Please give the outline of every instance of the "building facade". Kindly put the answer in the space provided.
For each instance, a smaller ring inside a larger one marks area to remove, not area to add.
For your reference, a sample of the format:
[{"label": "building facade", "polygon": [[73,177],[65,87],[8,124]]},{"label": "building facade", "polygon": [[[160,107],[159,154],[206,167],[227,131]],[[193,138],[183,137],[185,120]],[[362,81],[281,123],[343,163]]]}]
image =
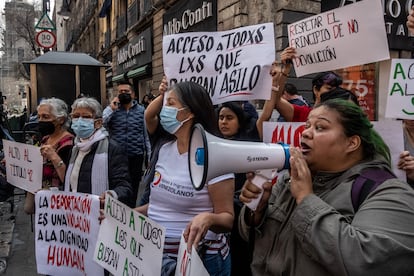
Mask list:
[{"label": "building facade", "polygon": [[4,14],[5,24],[3,32],[3,45],[2,50],[3,54],[0,58],[0,90],[6,98],[7,107],[11,110],[18,112],[22,111],[27,104],[27,97],[29,80],[29,76],[22,64],[23,61],[36,57],[36,54],[40,54],[40,50],[35,41],[35,30],[34,26],[36,18],[39,13],[35,11],[34,5],[22,0],[10,0],[5,3]]},{"label": "building facade", "polygon": [[[282,1],[260,0],[251,1],[243,0],[122,0],[115,1],[107,0],[91,0],[85,5],[78,0],[57,0],[67,3],[71,13],[70,19],[62,23],[65,51],[74,51],[88,53],[109,66],[106,72],[106,85],[109,96],[117,81],[124,79],[130,80],[138,91],[139,99],[148,93],[157,94],[158,86],[163,76],[162,43],[163,36],[174,33],[197,31],[222,31],[244,26],[274,21],[276,53],[280,53],[288,44],[287,33],[287,25],[315,14],[358,1],[330,0],[300,0]],[[345,68],[339,71],[347,82],[347,88],[352,89],[359,96],[361,106],[367,110],[371,119],[381,118],[384,111],[390,61],[378,63],[351,68]],[[405,27],[405,20],[410,1],[400,0],[383,0],[384,14],[389,41],[391,57],[411,58],[413,45]],[[312,101],[310,80],[313,76],[306,76],[302,78],[290,78],[304,96]],[[367,83],[365,95],[359,90],[361,81]],[[56,11],[63,7],[62,7],[56,6]]]}]

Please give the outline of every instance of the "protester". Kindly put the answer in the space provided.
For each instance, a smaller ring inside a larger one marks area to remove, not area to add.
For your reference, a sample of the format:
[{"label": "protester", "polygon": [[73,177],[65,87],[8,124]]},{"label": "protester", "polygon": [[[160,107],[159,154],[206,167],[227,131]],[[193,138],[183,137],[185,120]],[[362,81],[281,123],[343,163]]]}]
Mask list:
[{"label": "protester", "polygon": [[139,187],[142,175],[145,154],[150,157],[151,148],[144,120],[144,107],[137,102],[135,98],[135,92],[133,86],[128,82],[122,82],[117,85],[118,97],[120,104],[117,109],[112,112],[104,123],[108,130],[111,138],[117,142],[123,149],[124,153],[128,156],[128,161],[129,171],[133,191],[133,195],[129,204],[130,207],[135,207],[137,199]]},{"label": "protester", "polygon": [[147,108],[147,107],[155,97],[152,93],[148,94],[145,94],[142,99],[141,104],[145,107],[143,108]]},{"label": "protester", "polygon": [[160,224],[166,227],[166,237],[165,241],[161,275],[174,275],[179,243],[183,234],[190,252],[192,244],[198,249],[198,253],[210,275],[230,275],[230,269],[231,265],[227,234],[231,229],[234,217],[233,208],[234,176],[230,174],[217,177],[211,180],[199,191],[195,190],[191,182],[188,164],[188,152],[190,135],[194,124],[198,123],[202,125],[207,132],[217,135],[217,121],[211,100],[209,95],[203,87],[193,82],[182,82],[176,84],[166,93],[167,82],[165,77],[160,86],[160,95],[152,101],[146,110],[145,115],[148,130],[151,135],[169,137],[169,141],[163,144],[160,148],[155,166],[155,176],[151,184],[150,191],[149,203],[135,209]]},{"label": "protester", "polygon": [[[248,114],[244,112],[241,106],[238,102],[225,102],[218,109],[218,125],[221,136],[226,139],[249,141],[260,141],[256,127],[253,132],[248,128],[249,124]],[[233,225],[230,242],[232,266],[231,271],[231,275],[251,275],[250,268],[250,263],[251,257],[249,253],[249,244],[241,238],[239,233],[237,219],[235,219]],[[241,190],[246,179],[246,173],[237,173],[235,176],[234,206],[235,218],[237,218],[243,205],[240,201],[239,198]]]},{"label": "protester", "polygon": [[[336,99],[320,103],[310,112],[305,129],[302,134],[301,148],[290,148],[290,172],[279,178],[277,183],[272,187],[270,183],[265,183],[263,195],[255,212],[243,207],[239,220],[242,236],[247,240],[250,227],[247,223],[253,215],[255,239],[255,246],[251,268],[255,275],[411,275],[414,270],[414,223],[414,192],[408,184],[397,179],[391,173],[389,149],[357,104],[344,100]],[[371,179],[366,179],[360,192],[354,186],[358,175],[365,175],[367,170],[374,171],[374,176],[382,172],[387,172],[392,178],[382,183],[374,189],[370,187]],[[260,189],[248,180],[242,190],[240,198],[242,202],[247,203],[258,196]],[[367,189],[368,193],[361,200],[362,192]],[[354,205],[354,199],[359,199],[362,203]]]},{"label": "protester", "polygon": [[103,111],[103,115],[102,117],[104,122],[106,121],[113,112],[114,111],[117,109],[120,103],[118,97],[116,96],[114,96],[110,102],[111,103],[107,105]]},{"label": "protester", "polygon": [[[272,91],[270,100],[265,101],[262,114],[257,121],[257,127],[261,138],[263,122],[269,120],[272,114],[274,108],[289,122],[302,122],[306,121],[308,115],[312,108],[311,106],[300,106],[293,104],[282,98],[282,89],[279,88],[284,86],[292,66],[291,62],[296,56],[296,49],[292,47],[288,47],[281,52],[281,63],[274,62],[270,73],[272,76]],[[346,99],[357,103],[357,97],[351,92],[340,87],[342,80],[336,73],[330,71],[317,74],[312,80],[312,88],[315,105],[326,100],[336,98]]]},{"label": "protester", "polygon": [[404,151],[400,155],[398,164],[398,168],[404,170],[406,173],[407,181],[414,189],[414,120],[403,120],[403,124],[404,146]]},{"label": "protester", "polygon": [[[305,99],[300,95],[299,94],[297,89],[295,85],[291,83],[286,83],[284,86],[284,91],[283,89],[282,97],[290,103],[299,106],[308,106],[308,105]],[[279,122],[286,122],[285,118],[284,117],[280,115],[277,120]]]},{"label": "protester", "polygon": [[75,142],[66,174],[65,181],[65,191],[77,192],[100,195],[101,204],[103,204],[106,193],[110,193],[113,197],[126,204],[130,202],[132,195],[132,190],[128,170],[128,161],[126,156],[122,149],[114,141],[110,140],[107,132],[102,125],[102,109],[101,105],[96,99],[88,97],[83,97],[75,100],[72,106],[72,129],[76,135]]},{"label": "protester", "polygon": [[[68,112],[68,108],[66,104],[63,100],[56,98],[51,98],[47,99],[43,99],[37,107],[38,129],[42,137],[40,144],[40,152],[43,157],[43,163],[42,186],[43,189],[48,189],[52,187],[63,190],[63,186],[66,168],[69,162],[70,153],[73,145],[73,140],[74,136],[68,130],[70,123]],[[34,213],[34,194],[30,193],[27,193],[24,208],[25,212],[29,214]]]},{"label": "protester", "polygon": [[412,34],[410,35],[414,35],[414,6],[412,6],[407,17],[407,21],[406,24],[408,28],[408,31]]}]

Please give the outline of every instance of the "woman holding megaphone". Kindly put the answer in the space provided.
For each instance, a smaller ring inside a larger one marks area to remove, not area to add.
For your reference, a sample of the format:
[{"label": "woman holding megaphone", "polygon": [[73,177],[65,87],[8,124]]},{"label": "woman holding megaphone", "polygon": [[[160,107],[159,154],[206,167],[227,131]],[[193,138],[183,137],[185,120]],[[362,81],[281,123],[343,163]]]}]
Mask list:
[{"label": "woman holding megaphone", "polygon": [[[263,195],[256,210],[252,211],[245,206],[242,210],[239,219],[240,233],[247,240],[251,229],[255,234],[255,245],[251,267],[253,275],[377,275],[414,275],[414,192],[408,184],[395,178],[390,167],[390,153],[387,146],[372,126],[362,109],[352,102],[335,99],[323,102],[313,108],[306,122],[306,127],[302,134],[301,148],[290,148],[290,174],[280,177],[273,187],[267,182],[263,187]],[[260,189],[247,180],[241,192],[240,199],[245,204],[258,197]]]},{"label": "woman holding megaphone", "polygon": [[199,123],[210,133],[217,134],[216,115],[209,95],[203,87],[193,82],[183,82],[175,84],[172,88],[167,91],[167,82],[165,77],[160,86],[160,95],[149,104],[145,112],[145,119],[147,128],[150,135],[159,141],[168,140],[159,149],[158,158],[155,164],[155,172],[154,177],[150,184],[150,195],[148,204],[136,208],[137,211],[146,215],[151,219],[166,227],[166,236],[162,266],[162,275],[174,275],[177,260],[177,256],[181,235],[183,235],[187,244],[187,250],[191,252],[192,245],[196,248],[207,270],[210,275],[230,275],[230,268],[231,264],[227,233],[231,231],[234,218],[233,204],[234,174],[228,174],[217,177],[207,182],[203,189],[198,191],[193,187],[188,166],[188,151],[191,133],[194,124]]}]

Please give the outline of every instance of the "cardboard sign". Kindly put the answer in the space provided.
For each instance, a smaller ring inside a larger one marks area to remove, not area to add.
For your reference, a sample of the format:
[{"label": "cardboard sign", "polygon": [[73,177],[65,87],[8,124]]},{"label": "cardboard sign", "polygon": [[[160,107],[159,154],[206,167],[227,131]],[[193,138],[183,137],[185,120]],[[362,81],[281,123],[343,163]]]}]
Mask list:
[{"label": "cardboard sign", "polygon": [[391,66],[388,90],[387,102],[386,107],[385,117],[390,118],[396,118],[414,120],[414,59],[391,59]]},{"label": "cardboard sign", "polygon": [[[397,168],[400,153],[402,152],[404,148],[403,133],[401,121],[387,120],[379,121],[370,122],[373,124],[374,128],[381,136],[390,149],[393,171],[398,178],[405,181],[407,179],[404,171]],[[299,148],[302,133],[305,128],[305,124],[302,122],[264,122],[263,127],[263,141],[273,143],[282,142]]]},{"label": "cardboard sign", "polygon": [[115,275],[160,275],[165,236],[165,228],[110,196],[106,196],[104,208],[105,219],[102,221],[93,258],[99,264],[110,272]]},{"label": "cardboard sign", "polygon": [[103,275],[103,268],[93,261],[93,255],[96,243],[97,233],[99,229],[99,197],[95,195],[77,193],[43,190],[36,192],[35,199],[35,235],[36,255],[37,271],[39,274],[64,276],[89,275]]},{"label": "cardboard sign", "polygon": [[40,148],[32,145],[10,141],[3,139],[3,147],[6,164],[6,173],[8,182],[13,185],[29,192],[33,193],[42,188],[43,164],[43,158],[40,153]]},{"label": "cardboard sign", "polygon": [[293,62],[296,73],[298,77],[312,73],[333,70],[346,67],[374,62],[389,59],[389,51],[382,6],[380,1],[361,1],[356,3],[322,13],[288,25],[288,29],[289,45],[297,49],[297,56]]},{"label": "cardboard sign", "polygon": [[271,65],[275,58],[274,34],[273,23],[266,23],[220,32],[192,32],[169,35],[163,37],[163,52],[164,72],[171,86],[175,83],[185,81],[193,81],[205,87],[214,104],[230,101],[261,99],[270,99],[271,79],[270,73]]},{"label": "cardboard sign", "polygon": [[177,258],[177,264],[175,272],[175,276],[209,276],[209,274],[205,267],[194,246],[192,246],[192,253],[187,252],[187,244],[184,239],[183,234],[181,237],[178,255]]}]

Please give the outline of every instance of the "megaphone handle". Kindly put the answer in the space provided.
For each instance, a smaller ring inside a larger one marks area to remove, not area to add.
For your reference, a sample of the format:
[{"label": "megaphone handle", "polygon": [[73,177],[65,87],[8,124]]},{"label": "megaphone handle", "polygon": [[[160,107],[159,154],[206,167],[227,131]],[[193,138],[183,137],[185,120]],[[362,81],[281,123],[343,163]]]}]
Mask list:
[{"label": "megaphone handle", "polygon": [[256,173],[256,174],[252,180],[250,181],[258,187],[261,188],[261,191],[259,196],[251,201],[251,202],[246,204],[246,206],[250,208],[253,211],[255,211],[259,202],[260,202],[261,198],[263,194],[263,190],[262,187],[265,182],[269,181],[269,179],[261,175]]}]

